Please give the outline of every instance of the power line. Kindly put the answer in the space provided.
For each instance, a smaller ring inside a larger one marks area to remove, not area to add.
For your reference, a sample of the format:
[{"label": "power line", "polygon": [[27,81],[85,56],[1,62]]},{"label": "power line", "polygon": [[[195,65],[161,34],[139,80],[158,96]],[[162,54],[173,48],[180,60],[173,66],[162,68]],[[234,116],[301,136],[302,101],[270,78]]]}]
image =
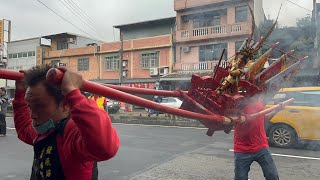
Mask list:
[{"label": "power line", "polygon": [[[69,5],[72,4],[74,8],[71,8],[73,9],[75,8],[76,9],[79,11],[76,11],[78,15],[79,14],[82,17],[87,21],[91,23],[96,28],[101,31],[103,35],[104,34],[107,35],[104,30],[101,29],[104,29],[100,27],[102,26],[97,25],[92,18],[85,13],[73,0],[69,0],[67,1],[71,1],[70,4],[68,2]],[[117,47],[111,44],[109,44],[110,46],[115,48],[118,49],[121,47]],[[67,0],[63,0],[65,1]],[[108,35],[107,37],[109,37]]]},{"label": "power line", "polygon": [[[80,15],[85,19],[86,19],[101,32],[104,34],[105,34],[105,30],[103,30],[104,28],[99,25],[100,24],[95,23],[95,21],[89,16],[72,0],[66,0],[69,1],[75,8],[76,9],[77,9]],[[110,38],[107,34],[106,35]]]},{"label": "power line", "polygon": [[105,38],[99,34],[99,32],[86,22],[80,17],[76,14],[76,10],[74,10],[72,6],[66,1],[58,0],[59,1],[73,14],[81,21],[87,26],[91,29],[101,37],[102,37],[103,40]]},{"label": "power line", "polygon": [[44,3],[42,1],[38,0],[37,1],[39,2],[48,9],[52,12],[54,13],[67,22],[79,30],[86,34],[90,37],[94,39],[96,38],[94,37],[80,28],[78,27],[74,24],[59,14],[49,7]]},{"label": "power line", "polygon": [[295,3],[289,0],[285,0],[299,7],[308,11],[312,12],[313,11],[306,8]]}]

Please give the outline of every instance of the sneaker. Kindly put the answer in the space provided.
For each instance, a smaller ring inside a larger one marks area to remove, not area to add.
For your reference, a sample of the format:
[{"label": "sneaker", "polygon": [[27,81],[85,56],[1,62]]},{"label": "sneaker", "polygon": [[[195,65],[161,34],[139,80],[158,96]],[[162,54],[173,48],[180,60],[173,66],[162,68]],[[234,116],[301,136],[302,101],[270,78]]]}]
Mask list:
[{"label": "sneaker", "polygon": [[7,135],[4,134],[0,134],[0,137],[5,137]]}]

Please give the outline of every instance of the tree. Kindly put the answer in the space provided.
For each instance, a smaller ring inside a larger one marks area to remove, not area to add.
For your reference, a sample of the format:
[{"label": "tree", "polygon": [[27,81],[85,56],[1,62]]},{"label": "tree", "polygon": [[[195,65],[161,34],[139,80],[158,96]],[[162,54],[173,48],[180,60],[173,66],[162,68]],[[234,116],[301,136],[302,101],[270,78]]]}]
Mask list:
[{"label": "tree", "polygon": [[303,36],[306,40],[313,41],[314,41],[316,34],[316,30],[314,21],[311,20],[313,19],[309,16],[306,17],[297,19],[296,25],[299,30],[300,30],[303,35]]}]

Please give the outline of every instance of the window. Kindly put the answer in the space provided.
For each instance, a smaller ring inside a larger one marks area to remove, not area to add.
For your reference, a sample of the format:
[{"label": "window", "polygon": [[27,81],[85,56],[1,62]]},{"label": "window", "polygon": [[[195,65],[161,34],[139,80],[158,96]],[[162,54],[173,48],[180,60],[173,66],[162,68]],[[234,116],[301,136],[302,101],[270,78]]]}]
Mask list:
[{"label": "window", "polygon": [[79,58],[78,61],[78,71],[88,71],[89,69],[89,58]]},{"label": "window", "polygon": [[152,52],[148,53],[145,53],[141,54],[141,67],[144,68],[158,67],[159,65],[159,52]]},{"label": "window", "polygon": [[32,51],[28,52],[28,57],[36,56],[35,55],[35,51]]},{"label": "window", "polygon": [[21,58],[23,55],[23,53],[18,53],[18,58]]},{"label": "window", "polygon": [[236,7],[235,10],[236,11],[235,16],[235,21],[236,23],[243,22],[247,21],[248,11],[247,13],[248,9],[247,6],[238,6],[240,7]]},{"label": "window", "polygon": [[23,54],[23,57],[28,57],[28,53],[27,52],[23,52],[22,56]]},{"label": "window", "polygon": [[223,57],[223,60],[226,60],[227,58],[227,43],[223,43],[221,44],[217,44],[201,46],[199,48],[199,61],[210,61],[219,60],[223,49],[225,48],[226,50]]},{"label": "window", "polygon": [[289,98],[294,98],[294,102],[289,106],[302,106],[319,107],[320,105],[320,101],[318,101],[318,98],[320,94],[320,91],[303,91],[299,92],[293,92],[279,93],[274,96],[270,104],[277,104],[286,100],[291,99]]},{"label": "window", "polygon": [[216,26],[221,24],[220,16],[214,16],[213,19],[197,19],[193,20],[193,28],[199,28],[203,27]]},{"label": "window", "polygon": [[119,68],[120,61],[120,57],[119,55],[115,55],[113,56],[106,56],[105,59],[105,70],[118,70]]},{"label": "window", "polygon": [[220,16],[214,16],[213,19],[213,26],[221,25],[221,20]]},{"label": "window", "polygon": [[9,54],[8,57],[9,55],[9,59],[13,58],[13,54]]},{"label": "window", "polygon": [[18,54],[16,53],[14,54],[12,54],[13,59],[14,58],[17,58],[18,56]]},{"label": "window", "polygon": [[69,48],[68,47],[67,41],[57,41],[57,50],[61,50]]},{"label": "window", "polygon": [[51,65],[55,66],[59,65],[57,64],[60,63],[60,60],[52,60],[51,63]]},{"label": "window", "polygon": [[295,99],[293,103],[290,105],[295,106],[304,106],[319,107],[320,105],[320,101],[317,99],[319,99],[320,91],[303,91],[299,92],[287,92],[288,98],[293,98]]}]

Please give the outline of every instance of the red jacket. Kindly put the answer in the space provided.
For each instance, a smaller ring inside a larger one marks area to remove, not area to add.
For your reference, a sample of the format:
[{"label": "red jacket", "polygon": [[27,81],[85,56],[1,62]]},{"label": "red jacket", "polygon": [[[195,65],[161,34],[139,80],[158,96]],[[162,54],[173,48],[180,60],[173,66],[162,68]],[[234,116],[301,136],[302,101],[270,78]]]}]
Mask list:
[{"label": "red jacket", "polygon": [[[252,120],[246,122],[242,124],[239,124],[235,127],[234,132],[234,151],[236,152],[247,153],[255,153],[259,151],[264,148],[269,147],[268,144],[266,133],[264,127],[264,116],[260,116],[256,119]],[[263,102],[260,100],[255,103],[254,103],[247,105],[244,109],[244,113],[247,114],[251,114],[264,110]]]},{"label": "red jacket", "polygon": [[[74,90],[66,95],[66,102],[70,105],[71,109],[70,119],[64,128],[63,135],[59,134],[56,135],[57,146],[59,157],[63,172],[67,180],[90,180],[92,177],[92,171],[94,162],[107,160],[115,156],[118,150],[120,143],[116,130],[112,126],[111,121],[107,113],[103,110],[97,107],[96,103],[92,100],[88,100],[81,94],[79,90]],[[20,140],[28,144],[33,145],[35,138],[41,139],[41,135],[32,127],[32,121],[29,109],[25,100],[24,101],[25,92],[16,92],[13,103],[15,127]]]}]

